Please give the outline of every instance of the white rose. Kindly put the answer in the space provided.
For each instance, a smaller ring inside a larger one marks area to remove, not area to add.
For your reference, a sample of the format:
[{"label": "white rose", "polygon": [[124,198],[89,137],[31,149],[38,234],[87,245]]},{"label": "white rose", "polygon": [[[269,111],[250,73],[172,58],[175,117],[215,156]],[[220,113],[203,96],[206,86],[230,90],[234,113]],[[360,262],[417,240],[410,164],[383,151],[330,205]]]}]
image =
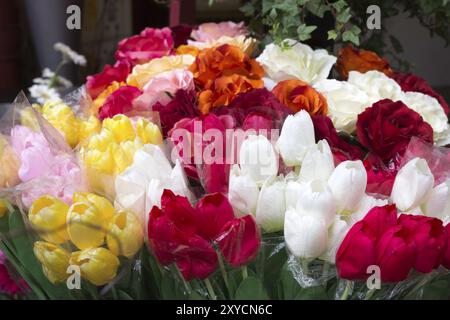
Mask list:
[{"label": "white rose", "polygon": [[351,134],[355,129],[356,122],[358,114],[364,111],[369,106],[368,102],[369,98],[365,92],[349,82],[343,81],[339,81],[332,79],[325,79],[314,84],[314,88],[326,98],[328,105],[328,114],[333,122],[334,125],[338,131],[344,131]]},{"label": "white rose", "polygon": [[417,92],[405,92],[402,101],[411,109],[415,111],[421,115],[426,122],[430,124],[433,129],[433,133],[434,141],[439,145],[445,145],[447,141],[446,141],[449,134],[449,128],[448,119],[446,115],[439,102],[435,98],[428,95]]},{"label": "white rose", "polygon": [[366,93],[368,97],[368,106],[383,99],[389,99],[393,101],[401,100],[404,96],[400,86],[398,85],[396,81],[390,78],[381,72],[372,70],[365,73],[361,73],[357,71],[350,71],[349,73],[348,82],[356,86]]},{"label": "white rose", "polygon": [[311,84],[327,78],[337,58],[329,54],[326,50],[322,49],[314,50],[309,46],[290,39],[286,40],[291,47],[283,48],[279,45],[271,44],[267,45],[262,53],[257,60],[264,68],[268,77],[277,82],[290,79],[298,79]]},{"label": "white rose", "polygon": [[309,114],[306,111],[302,110],[294,115],[290,115],[286,118],[281,130],[281,133],[276,145],[283,160],[286,165],[291,166],[300,165],[305,155],[310,148],[315,147],[315,136],[313,123]]},{"label": "white rose", "polygon": [[392,202],[396,204],[397,208],[402,211],[407,211],[415,208],[422,204],[433,187],[434,183],[434,178],[425,159],[420,158],[414,158],[404,165],[399,171],[396,176],[391,194]]}]

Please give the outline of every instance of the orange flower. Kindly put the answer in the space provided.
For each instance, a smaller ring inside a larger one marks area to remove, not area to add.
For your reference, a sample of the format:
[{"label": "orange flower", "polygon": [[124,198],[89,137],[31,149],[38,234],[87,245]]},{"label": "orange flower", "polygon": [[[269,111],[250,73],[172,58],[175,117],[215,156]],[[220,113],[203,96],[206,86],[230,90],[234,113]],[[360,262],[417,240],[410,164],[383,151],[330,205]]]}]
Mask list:
[{"label": "orange flower", "polygon": [[213,89],[207,89],[200,92],[198,101],[200,110],[203,114],[208,114],[211,108],[222,106],[227,106],[239,93],[243,93],[255,88],[262,88],[264,85],[262,80],[253,80],[238,74],[232,74],[232,75],[220,77],[214,80]]},{"label": "orange flower", "polygon": [[307,83],[300,80],[286,80],[277,84],[272,91],[275,96],[284,104],[289,107],[292,111],[297,112],[301,110],[305,110],[312,115],[326,115],[327,113],[328,107],[326,99],[312,87],[307,84]]},{"label": "orange flower", "polygon": [[350,71],[358,71],[364,73],[368,71],[375,70],[382,72],[388,76],[392,76],[393,72],[388,62],[384,59],[380,57],[374,52],[368,50],[360,49],[353,48],[352,46],[347,46],[340,50],[337,62],[336,68],[342,78],[347,79]]},{"label": "orange flower", "polygon": [[260,64],[255,60],[248,57],[239,47],[227,44],[216,47],[203,49],[198,54],[195,62],[191,65],[189,70],[193,73],[196,84],[200,89],[213,89],[214,84],[216,79],[223,76],[229,76],[235,74],[242,76],[250,80],[260,80],[264,74],[264,71]]}]

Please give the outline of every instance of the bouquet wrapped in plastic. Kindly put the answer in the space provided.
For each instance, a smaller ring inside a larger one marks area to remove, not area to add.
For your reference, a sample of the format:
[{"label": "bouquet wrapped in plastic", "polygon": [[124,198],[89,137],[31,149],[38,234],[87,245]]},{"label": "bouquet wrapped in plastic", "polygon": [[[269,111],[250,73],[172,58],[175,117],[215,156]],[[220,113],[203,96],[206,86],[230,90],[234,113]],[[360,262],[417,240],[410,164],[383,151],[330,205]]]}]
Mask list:
[{"label": "bouquet wrapped in plastic", "polygon": [[[64,98],[38,102],[43,105],[31,105],[21,95],[2,119],[0,146],[0,246],[8,273],[16,278],[9,296],[45,299],[398,299],[449,298],[450,283],[450,132],[447,103],[422,78],[394,73],[386,61],[374,53],[350,47],[342,48],[338,57],[287,38],[282,44],[270,43],[259,52],[243,24],[206,24],[179,35],[180,28],[147,29],[118,43],[115,65],[106,65],[100,73],[87,77],[85,86]],[[337,79],[329,78],[333,66],[340,73]]]}]

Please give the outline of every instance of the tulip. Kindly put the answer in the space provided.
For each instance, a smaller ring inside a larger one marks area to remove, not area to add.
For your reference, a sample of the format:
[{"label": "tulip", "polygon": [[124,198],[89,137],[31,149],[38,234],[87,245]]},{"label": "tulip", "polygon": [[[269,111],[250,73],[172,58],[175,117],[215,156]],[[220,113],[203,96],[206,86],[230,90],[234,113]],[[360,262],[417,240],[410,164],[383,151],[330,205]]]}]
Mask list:
[{"label": "tulip", "polygon": [[42,270],[44,274],[50,282],[54,284],[65,281],[68,277],[67,269],[69,266],[70,252],[57,246],[57,245],[47,242],[39,241],[35,241],[33,250],[34,254],[38,260],[42,265]]},{"label": "tulip", "polygon": [[272,178],[267,180],[262,187],[259,195],[255,217],[258,225],[266,232],[275,232],[283,230],[284,224],[284,217],[286,209],[286,202],[285,198],[286,184],[283,177],[279,177],[277,178]]},{"label": "tulip", "polygon": [[328,230],[328,242],[326,252],[320,258],[332,264],[335,264],[336,254],[349,229],[349,226],[347,222],[343,220],[338,216],[336,216],[335,220]]},{"label": "tulip", "polygon": [[46,102],[42,108],[42,114],[45,119],[50,122],[50,124],[60,131],[63,135],[68,144],[72,147],[74,147],[78,144],[79,140],[79,125],[80,127],[79,119],[76,118],[74,113],[71,107],[62,103],[58,102]]},{"label": "tulip", "polygon": [[306,153],[301,166],[299,175],[301,181],[307,182],[316,179],[327,181],[334,169],[334,164],[333,155],[327,141],[326,140],[322,140],[317,143],[317,147],[311,147]]},{"label": "tulip", "polygon": [[439,266],[447,244],[447,233],[440,219],[427,217],[403,214],[398,219],[399,224],[404,227],[407,241],[415,245],[415,259],[413,262],[414,268],[418,271],[424,273],[428,273]]},{"label": "tulip", "polygon": [[88,144],[88,150],[91,150],[106,151],[109,145],[115,142],[114,134],[111,130],[104,128],[99,132],[99,133],[91,137]]},{"label": "tulip", "polygon": [[347,220],[351,226],[360,220],[362,220],[371,209],[378,206],[384,206],[388,204],[388,200],[386,199],[378,199],[373,197],[366,194],[364,194],[356,210],[352,212],[350,216],[348,216]]},{"label": "tulip", "polygon": [[376,247],[376,254],[377,264],[380,268],[381,274],[381,280],[384,282],[399,282],[405,280],[409,274],[414,263],[415,253],[414,243],[407,241],[405,229],[401,226],[397,226],[387,231],[379,240]]},{"label": "tulip", "polygon": [[115,167],[114,174],[118,174],[122,172],[132,164],[135,152],[143,146],[139,140],[133,141],[125,141],[118,144],[114,144],[110,145],[111,153],[113,156]]},{"label": "tulip", "polygon": [[450,269],[450,223],[448,223],[445,228],[445,229],[447,233],[447,244],[446,249],[443,253],[442,260],[442,264],[445,268]]},{"label": "tulip", "polygon": [[99,133],[101,129],[101,124],[99,120],[96,116],[91,116],[86,120],[82,120],[80,121],[79,134],[79,142],[82,143],[86,141],[92,136]]},{"label": "tulip", "polygon": [[286,187],[285,191],[286,209],[292,208],[296,208],[298,202],[302,191],[304,187],[305,189],[304,183],[297,181],[299,180],[292,179],[293,174],[290,177],[289,173],[286,177]]},{"label": "tulip", "polygon": [[278,171],[278,158],[272,145],[267,138],[262,135],[251,135],[242,143],[239,154],[239,163],[243,174],[248,174],[260,187],[266,179],[275,176]]},{"label": "tulip", "polygon": [[357,160],[358,161],[345,161],[340,163],[333,172],[328,181],[329,187],[336,201],[338,213],[346,214],[355,210],[358,206],[365,193],[367,182],[367,173],[361,161]]},{"label": "tulip", "polygon": [[291,208],[286,211],[285,215],[284,230],[284,234],[287,247],[294,256],[309,259],[314,259],[322,255],[326,249],[328,240],[327,227],[321,216],[309,214],[301,214],[295,209]]},{"label": "tulip", "polygon": [[228,198],[231,204],[239,213],[244,214],[251,213],[256,215],[256,210],[258,199],[259,193],[259,189],[255,181],[247,174],[243,175],[240,170],[238,165],[233,165],[230,171],[229,185],[228,192]]},{"label": "tulip", "polygon": [[315,146],[315,136],[313,123],[309,114],[306,111],[302,110],[294,115],[290,115],[286,118],[282,128],[281,133],[276,145],[285,164],[289,166],[297,166],[301,164],[308,150]]},{"label": "tulip", "polygon": [[136,131],[137,135],[141,140],[143,144],[155,144],[157,145],[162,144],[163,139],[162,134],[158,126],[144,118],[139,118],[137,122],[136,123]]},{"label": "tulip", "polygon": [[134,140],[136,136],[131,120],[126,115],[118,114],[111,118],[104,119],[103,124],[103,128],[110,130],[113,134],[116,142],[129,141]]},{"label": "tulip", "polygon": [[411,160],[399,170],[395,179],[391,195],[391,199],[401,211],[408,211],[420,205],[426,198],[429,193],[432,189],[434,184],[434,178],[425,159],[415,158]]},{"label": "tulip", "polygon": [[114,215],[109,226],[107,236],[107,243],[108,247],[112,253],[118,256],[121,255],[130,258],[136,254],[142,246],[143,242],[143,230],[142,225],[138,218],[133,213],[125,211],[121,211]]},{"label": "tulip", "polygon": [[68,233],[66,227],[66,218],[68,213],[69,207],[68,205],[55,197],[46,195],[35,200],[29,210],[29,215],[28,215],[31,225],[39,231],[41,238],[49,242],[59,244],[65,242],[69,239]]},{"label": "tulip", "polygon": [[446,181],[438,185],[432,189],[424,203],[422,204],[421,208],[425,215],[432,217],[440,218],[444,223],[450,222],[450,179],[447,179]]},{"label": "tulip", "polygon": [[120,263],[117,257],[107,249],[101,247],[97,248],[91,248],[81,251],[73,252],[70,258],[70,264],[79,266],[81,271],[81,276],[96,286],[101,286],[106,284],[115,278]]},{"label": "tulip", "polygon": [[332,193],[325,182],[318,180],[314,180],[307,183],[302,185],[302,186],[296,208],[297,211],[303,214],[307,214],[322,218],[324,223],[327,228],[332,224],[335,218],[336,214],[336,208]]},{"label": "tulip", "polygon": [[104,243],[105,231],[114,213],[114,209],[109,201],[102,197],[92,194],[79,194],[74,194],[74,202],[71,206],[67,215],[68,232],[71,241],[80,249],[85,249],[100,246]]}]

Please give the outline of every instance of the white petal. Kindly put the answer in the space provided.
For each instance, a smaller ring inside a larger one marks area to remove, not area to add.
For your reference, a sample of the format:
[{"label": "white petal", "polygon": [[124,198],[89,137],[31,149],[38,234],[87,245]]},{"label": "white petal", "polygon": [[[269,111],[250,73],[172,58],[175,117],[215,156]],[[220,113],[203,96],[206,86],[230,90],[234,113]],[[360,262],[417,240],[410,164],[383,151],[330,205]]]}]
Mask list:
[{"label": "white petal", "polygon": [[425,202],[421,207],[425,215],[438,218],[445,222],[450,219],[450,179],[447,179],[446,181],[438,185],[432,189],[427,198]]},{"label": "white petal", "polygon": [[327,181],[334,169],[334,162],[332,153],[330,148],[326,140],[322,140],[317,143],[317,147],[310,148],[307,152],[303,160],[301,167],[299,176],[301,181],[307,182],[316,179]]},{"label": "white petal", "polygon": [[244,215],[249,213],[256,214],[256,208],[259,195],[259,189],[255,181],[248,175],[242,175],[238,165],[233,165],[230,171],[228,198],[230,202],[234,209],[238,211],[238,214]]},{"label": "white petal", "polygon": [[285,196],[286,184],[283,177],[278,177],[267,180],[262,187],[259,195],[256,213],[256,222],[267,232],[274,232],[283,230],[284,220],[284,215],[286,210],[285,203]]}]

